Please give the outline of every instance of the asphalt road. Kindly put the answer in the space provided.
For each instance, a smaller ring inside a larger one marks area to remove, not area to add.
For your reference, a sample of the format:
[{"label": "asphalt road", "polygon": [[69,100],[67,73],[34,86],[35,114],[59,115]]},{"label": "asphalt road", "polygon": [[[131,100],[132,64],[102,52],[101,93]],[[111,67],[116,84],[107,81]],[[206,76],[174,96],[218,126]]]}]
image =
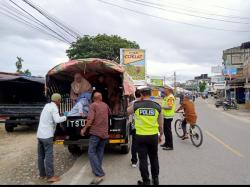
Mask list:
[{"label": "asphalt road", "polygon": [[[234,116],[219,109],[218,109],[202,100],[198,100],[196,103],[198,116],[199,116],[198,123],[203,130],[204,136],[204,144],[199,148],[197,148],[192,145],[190,140],[182,141],[174,133],[174,144],[175,150],[171,152],[164,151],[159,148],[160,170],[160,184],[180,184],[184,185],[203,184],[250,184],[250,148],[249,144],[250,140],[250,121],[248,118],[244,119],[240,116]],[[120,155],[119,153],[107,151],[104,160],[104,169],[106,173],[105,181],[101,184],[108,185],[128,185],[136,184],[138,179],[140,179],[139,169],[130,168],[130,155]],[[82,185],[89,184],[93,177],[88,161],[87,154],[85,154],[79,158],[72,169],[62,177],[62,181],[57,184],[75,184]]]}]

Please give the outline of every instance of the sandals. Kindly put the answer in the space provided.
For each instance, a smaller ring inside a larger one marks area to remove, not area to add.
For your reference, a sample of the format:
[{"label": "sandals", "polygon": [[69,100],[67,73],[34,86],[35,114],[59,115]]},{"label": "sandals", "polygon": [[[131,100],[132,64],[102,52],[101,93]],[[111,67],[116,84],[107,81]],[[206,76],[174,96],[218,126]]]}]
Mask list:
[{"label": "sandals", "polygon": [[99,179],[95,178],[95,180],[94,178],[90,184],[91,185],[98,185],[102,182],[103,182],[104,179],[102,178]]},{"label": "sandals", "polygon": [[184,136],[183,136],[182,140],[184,140],[189,139],[188,135]]}]

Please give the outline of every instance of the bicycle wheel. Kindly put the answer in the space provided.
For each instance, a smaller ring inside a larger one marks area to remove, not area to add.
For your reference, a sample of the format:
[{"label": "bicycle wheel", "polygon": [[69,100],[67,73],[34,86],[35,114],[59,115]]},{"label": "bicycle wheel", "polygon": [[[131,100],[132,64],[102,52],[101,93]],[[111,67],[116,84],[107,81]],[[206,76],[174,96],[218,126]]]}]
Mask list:
[{"label": "bicycle wheel", "polygon": [[184,136],[183,130],[182,127],[182,122],[184,122],[180,119],[178,119],[177,121],[176,119],[175,126],[175,131],[178,137],[181,138]]},{"label": "bicycle wheel", "polygon": [[190,137],[193,145],[197,147],[200,147],[202,145],[203,141],[203,134],[201,129],[198,125],[194,125],[193,127],[192,125],[192,129],[190,126]]}]

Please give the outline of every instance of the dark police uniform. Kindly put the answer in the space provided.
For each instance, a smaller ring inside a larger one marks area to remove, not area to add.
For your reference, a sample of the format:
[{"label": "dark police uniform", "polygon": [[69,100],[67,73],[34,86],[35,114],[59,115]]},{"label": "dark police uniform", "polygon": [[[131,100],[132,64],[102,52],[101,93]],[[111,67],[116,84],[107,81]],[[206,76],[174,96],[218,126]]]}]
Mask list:
[{"label": "dark police uniform", "polygon": [[158,142],[159,126],[158,119],[161,112],[161,106],[157,103],[150,100],[139,101],[134,103],[135,124],[136,134],[136,141],[140,164],[139,168],[140,168],[141,175],[143,180],[143,184],[150,184],[150,181],[148,167],[148,156],[150,161],[151,167],[151,171],[152,177],[154,182],[158,183],[159,171],[158,148]]}]

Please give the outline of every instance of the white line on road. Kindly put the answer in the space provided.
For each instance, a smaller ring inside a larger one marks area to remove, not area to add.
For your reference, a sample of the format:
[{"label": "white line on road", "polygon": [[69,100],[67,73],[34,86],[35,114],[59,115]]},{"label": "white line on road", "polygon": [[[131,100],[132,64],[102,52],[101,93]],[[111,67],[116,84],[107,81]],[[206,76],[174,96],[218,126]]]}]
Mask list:
[{"label": "white line on road", "polygon": [[246,157],[237,150],[233,148],[229,145],[225,143],[220,139],[218,138],[214,135],[208,131],[206,131],[206,134],[216,141],[221,144],[227,149],[236,155],[241,158],[245,158]]},{"label": "white line on road", "polygon": [[89,166],[89,163],[88,163],[86,164],[85,164],[81,170],[79,172],[72,180],[70,184],[71,185],[77,185],[80,180],[83,176],[84,173]]}]

